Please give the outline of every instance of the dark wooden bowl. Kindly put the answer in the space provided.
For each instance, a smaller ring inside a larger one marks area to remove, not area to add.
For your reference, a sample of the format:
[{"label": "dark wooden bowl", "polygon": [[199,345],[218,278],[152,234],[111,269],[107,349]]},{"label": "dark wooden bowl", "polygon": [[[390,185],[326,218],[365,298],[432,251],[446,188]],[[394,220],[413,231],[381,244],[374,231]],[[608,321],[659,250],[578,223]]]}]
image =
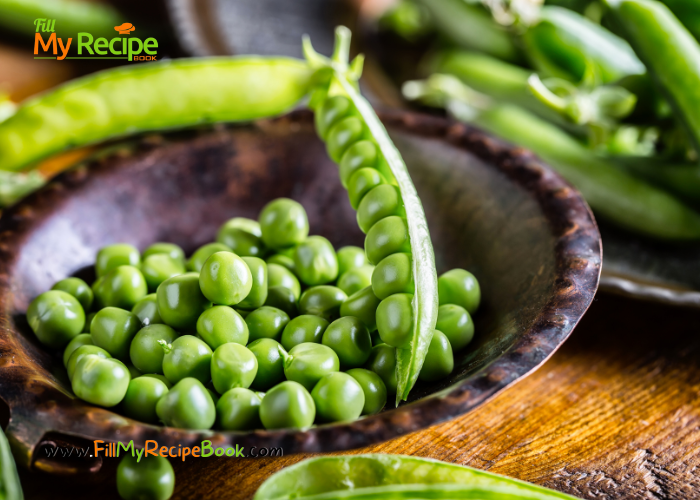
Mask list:
[{"label": "dark wooden bowl", "polygon": [[256,217],[263,204],[282,195],[299,200],[308,211],[312,233],[325,235],[336,247],[364,242],[334,165],[314,133],[311,114],[301,111],[278,119],[251,125],[143,138],[87,165],[73,169],[2,215],[0,222],[0,396],[10,410],[7,433],[20,464],[58,473],[74,473],[99,469],[100,459],[73,461],[48,459],[40,450],[58,443],[88,446],[95,439],[143,444],[150,439],[162,445],[191,445],[207,438],[216,444],[235,443],[245,447],[283,447],[284,453],[333,451],[359,447],[421,429],[472,410],[542,364],[568,336],[593,299],[598,284],[601,261],[601,242],[593,216],[577,192],[527,151],[511,148],[473,128],[439,118],[410,114],[389,114],[382,117],[407,163],[424,205],[435,249],[438,273],[457,266],[472,270],[481,282],[484,304],[476,316],[477,333],[473,344],[455,356],[456,366],[450,379],[414,388],[409,403],[348,424],[324,425],[304,431],[202,432],[146,425],[74,398],[59,358],[40,347],[23,317],[30,300],[62,278],[83,272],[92,265],[99,247],[116,242],[129,242],[142,249],[156,241],[171,241],[190,251],[214,238],[218,226],[232,216]]}]

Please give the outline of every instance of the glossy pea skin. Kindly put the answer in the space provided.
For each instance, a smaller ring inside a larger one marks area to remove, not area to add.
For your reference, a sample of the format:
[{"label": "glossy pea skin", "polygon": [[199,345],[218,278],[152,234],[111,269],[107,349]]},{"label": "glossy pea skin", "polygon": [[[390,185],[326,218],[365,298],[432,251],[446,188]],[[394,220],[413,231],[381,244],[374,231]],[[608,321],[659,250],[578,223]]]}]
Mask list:
[{"label": "glossy pea skin", "polygon": [[131,311],[134,314],[138,317],[141,322],[142,326],[147,326],[153,324],[162,324],[163,322],[160,316],[157,305],[157,297],[156,293],[152,293],[147,295],[135,304]]},{"label": "glossy pea skin", "polygon": [[258,362],[258,370],[255,378],[251,386],[252,390],[265,391],[284,380],[284,360],[283,355],[287,354],[283,347],[275,340],[267,338],[263,338],[250,343],[247,347],[254,355]]},{"label": "glossy pea skin", "polygon": [[161,283],[167,279],[185,273],[186,271],[184,263],[180,260],[176,259],[165,253],[157,253],[144,258],[141,267],[141,271],[147,283],[149,291],[154,292]]},{"label": "glossy pea skin", "polygon": [[233,342],[242,345],[247,345],[249,338],[249,332],[247,324],[240,314],[230,307],[226,306],[214,306],[201,314],[198,320],[196,329],[198,334],[209,346],[213,350],[226,343]]},{"label": "glossy pea skin", "polygon": [[262,338],[267,338],[279,340],[282,332],[290,320],[289,316],[282,310],[268,306],[263,306],[250,313],[245,320],[248,326],[249,332],[249,339],[251,342]]},{"label": "glossy pea skin", "polygon": [[323,335],[322,344],[331,348],[337,354],[340,364],[340,369],[344,371],[353,368],[361,367],[369,358],[372,348],[372,341],[368,330],[361,320],[355,317],[347,316],[336,320],[328,326]]},{"label": "glossy pea skin", "polygon": [[126,394],[131,378],[127,367],[121,362],[112,358],[105,358],[95,354],[89,354],[82,357],[76,365],[71,382],[73,391],[78,397],[90,403],[105,407],[111,407],[120,403]]},{"label": "glossy pea skin", "polygon": [[186,268],[190,271],[199,273],[207,259],[212,255],[218,252],[231,252],[231,249],[225,245],[220,243],[210,243],[202,246],[195,251],[187,262]]},{"label": "glossy pea skin", "polygon": [[92,312],[92,313],[87,314],[85,324],[81,333],[90,333],[90,327],[93,319],[96,314],[96,312]]},{"label": "glossy pea skin", "polygon": [[164,254],[180,262],[184,265],[185,263],[185,254],[181,247],[172,243],[162,242],[158,242],[151,245],[143,252],[142,259],[144,260],[150,256],[158,254]]},{"label": "glossy pea skin", "polygon": [[78,300],[67,292],[53,290],[44,293],[35,298],[30,304],[27,311],[27,321],[41,343],[50,348],[62,349],[75,337],[81,333],[85,324],[85,313]]},{"label": "glossy pea skin", "polygon": [[84,345],[86,346],[81,346],[72,353],[67,362],[66,367],[69,379],[72,380],[77,365],[80,360],[87,355],[92,354],[97,355],[106,359],[112,356],[105,350],[94,345]]},{"label": "glossy pea skin", "polygon": [[330,322],[338,318],[340,313],[340,307],[347,298],[347,295],[339,288],[332,286],[323,285],[312,287],[303,292],[299,301],[299,309],[301,314],[309,314],[319,316]]},{"label": "glossy pea skin", "polygon": [[286,326],[282,334],[281,341],[282,346],[288,351],[297,345],[308,342],[321,343],[325,331],[330,323],[322,317],[311,315],[301,315],[291,320]]},{"label": "glossy pea skin", "polygon": [[249,267],[242,258],[231,252],[217,252],[209,257],[202,266],[199,276],[199,283],[202,294],[209,300],[215,304],[224,305],[234,305],[239,303],[250,294],[253,284],[253,278]]},{"label": "glossy pea skin", "polygon": [[252,280],[252,286],[248,295],[241,301],[236,306],[242,309],[255,309],[264,305],[267,298],[268,290],[268,266],[262,259],[255,257],[241,257],[246,264],[251,272]]},{"label": "glossy pea skin", "polygon": [[368,261],[375,265],[388,256],[395,253],[409,253],[411,249],[407,224],[406,219],[396,216],[390,216],[382,219],[372,226],[365,239],[365,250]]},{"label": "glossy pea skin", "polygon": [[268,265],[273,264],[279,265],[286,268],[296,276],[296,269],[293,258],[287,255],[282,254],[278,253],[268,257],[266,261]]},{"label": "glossy pea skin", "polygon": [[478,308],[481,300],[480,286],[474,275],[463,269],[453,269],[441,275],[438,279],[438,287],[439,301],[440,305],[449,304],[459,305],[468,311],[470,315],[474,314]]},{"label": "glossy pea skin", "polygon": [[339,171],[341,182],[347,189],[349,180],[354,173],[359,170],[365,168],[374,168],[377,163],[378,153],[377,146],[372,142],[368,140],[364,140],[353,143],[344,153],[339,164]]},{"label": "glossy pea skin", "polygon": [[162,374],[163,359],[165,354],[163,347],[159,341],[163,340],[167,344],[172,344],[179,335],[171,327],[161,324],[154,324],[142,328],[138,331],[131,342],[129,350],[129,356],[132,364],[143,373],[156,374]]},{"label": "glossy pea skin", "polygon": [[233,252],[241,257],[251,256],[254,257],[260,257],[264,255],[265,251],[265,246],[262,240],[262,234],[260,226],[258,222],[251,219],[236,217],[223,224],[219,230],[217,236],[216,241],[225,245],[230,248]]},{"label": "glossy pea skin", "polygon": [[129,266],[138,267],[140,263],[140,253],[134,246],[127,244],[114,244],[102,248],[98,252],[96,259],[95,267],[96,277],[99,278],[120,266]]},{"label": "glossy pea skin", "polygon": [[222,345],[215,350],[211,359],[211,377],[214,387],[219,394],[222,394],[233,388],[249,388],[256,376],[258,369],[258,364],[257,359],[253,353],[244,346],[234,343],[229,343]]},{"label": "glossy pea skin", "polygon": [[440,380],[447,377],[452,371],[454,367],[454,358],[452,348],[448,339],[445,334],[438,330],[434,330],[432,339],[418,379],[429,382]]},{"label": "glossy pea skin", "polygon": [[211,395],[201,381],[187,376],[174,385],[158,402],[156,406],[156,412],[159,418],[168,426],[186,429],[210,429],[214,424],[216,417],[215,405]]},{"label": "glossy pea skin", "polygon": [[341,276],[349,270],[364,266],[370,263],[362,248],[355,246],[344,246],[337,251],[338,269],[338,275]]},{"label": "glossy pea skin", "polygon": [[262,428],[262,424],[260,418],[260,413],[261,397],[253,391],[243,388],[233,388],[226,392],[221,396],[216,404],[217,420],[217,427],[229,431],[242,431],[253,430]]},{"label": "glossy pea skin", "polygon": [[332,422],[346,422],[355,420],[361,415],[365,402],[364,391],[358,382],[348,374],[338,372],[326,375],[316,384],[311,393],[316,409],[316,421],[327,423]]},{"label": "glossy pea skin", "polygon": [[298,308],[297,299],[296,299],[293,291],[288,288],[281,286],[268,287],[268,295],[265,304],[265,306],[271,307],[282,310],[291,318],[297,316],[299,312]]},{"label": "glossy pea skin", "polygon": [[304,241],[309,234],[309,224],[306,212],[302,205],[295,201],[288,198],[278,198],[265,205],[260,214],[259,221],[262,233],[262,239],[267,246],[273,249],[281,249],[294,246]]},{"label": "glossy pea skin", "polygon": [[211,303],[202,293],[200,288],[199,277],[198,273],[188,273],[165,280],[157,289],[157,304],[159,313],[164,323],[179,331],[194,331],[199,317],[203,311],[211,307]]},{"label": "glossy pea skin", "polygon": [[57,290],[65,292],[76,298],[85,312],[89,311],[93,305],[94,295],[89,285],[80,278],[72,277],[61,280],[54,285],[50,290]]},{"label": "glossy pea skin", "polygon": [[400,216],[405,216],[405,211],[398,187],[388,184],[382,184],[369,191],[362,199],[357,210],[357,220],[360,228],[366,235],[373,225],[382,219],[393,215]]},{"label": "glossy pea skin", "polygon": [[267,267],[268,277],[268,287],[281,286],[286,288],[293,292],[294,295],[297,301],[301,294],[301,286],[299,281],[295,274],[286,267],[275,263],[268,263]]},{"label": "glossy pea skin", "polygon": [[97,305],[99,308],[108,307],[116,307],[131,310],[137,302],[146,296],[148,292],[148,287],[145,278],[139,269],[132,266],[122,265],[110,271],[98,280],[94,288],[94,292]]},{"label": "glossy pea skin", "polygon": [[150,377],[155,378],[163,382],[169,390],[173,386],[170,382],[164,375],[160,374],[144,374],[140,376],[143,377]]},{"label": "glossy pea skin", "polygon": [[354,116],[350,116],[339,121],[330,128],[326,141],[326,145],[328,154],[335,163],[340,163],[343,155],[352,144],[364,138],[366,132],[363,121],[359,118]]},{"label": "glossy pea skin", "polygon": [[365,368],[377,374],[382,380],[389,394],[396,394],[396,389],[398,385],[396,378],[396,348],[386,344],[379,344],[374,346],[365,366]]},{"label": "glossy pea skin", "polygon": [[72,339],[68,344],[64,350],[63,357],[63,361],[64,367],[67,367],[68,361],[71,355],[79,348],[85,345],[93,345],[92,337],[88,334],[81,333]]},{"label": "glossy pea skin", "polygon": [[164,375],[171,383],[176,384],[183,379],[188,378],[194,378],[202,383],[208,382],[211,378],[211,366],[212,350],[205,342],[192,335],[183,335],[172,342],[171,349],[165,353],[162,366]]},{"label": "glossy pea skin", "polygon": [[389,345],[399,348],[410,348],[411,336],[413,324],[413,311],[412,306],[413,294],[399,293],[382,300],[376,311],[377,328],[382,341]]},{"label": "glossy pea skin", "polygon": [[334,249],[331,243],[325,238],[321,236],[311,236],[295,247],[294,258],[296,273],[301,282],[309,286],[316,286],[332,282],[338,277],[338,260]]},{"label": "glossy pea skin", "polygon": [[126,310],[113,307],[107,307],[98,311],[91,324],[91,334],[94,345],[103,348],[114,357],[120,359],[128,359],[130,345],[134,337],[141,328],[141,323],[137,316]]},{"label": "glossy pea skin", "polygon": [[349,296],[363,289],[372,284],[372,276],[374,272],[375,266],[369,265],[365,265],[360,267],[354,268],[347,271],[339,277],[336,286],[345,292]]},{"label": "glossy pea skin", "polygon": [[265,429],[304,429],[310,427],[314,422],[316,410],[313,399],[305,387],[295,381],[285,381],[275,386],[266,393],[262,400],[260,408],[260,418]]},{"label": "glossy pea skin", "polygon": [[362,388],[365,398],[365,402],[361,415],[370,415],[375,414],[382,410],[386,403],[387,397],[387,389],[381,377],[375,372],[362,368],[355,368],[347,371],[347,374],[354,378]]},{"label": "glossy pea skin", "polygon": [[380,173],[375,168],[363,168],[353,173],[348,182],[347,189],[350,202],[353,209],[357,210],[360,202],[364,196],[366,194],[375,187],[386,183],[386,181]]},{"label": "glossy pea skin", "polygon": [[373,291],[371,286],[369,286],[353,294],[346,299],[340,307],[340,317],[350,316],[354,316],[360,319],[370,331],[376,330],[376,311],[381,301],[376,296]]},{"label": "glossy pea skin", "polygon": [[474,325],[470,315],[463,307],[452,304],[446,304],[438,307],[438,316],[436,329],[445,334],[451,345],[454,352],[462,349],[472,341],[474,334]]},{"label": "glossy pea skin", "polygon": [[372,288],[376,296],[382,300],[394,294],[401,293],[412,293],[415,288],[412,270],[412,262],[411,255],[406,253],[395,253],[384,258],[376,267],[372,275]]},{"label": "glossy pea skin", "polygon": [[326,98],[319,109],[315,114],[315,124],[318,135],[323,139],[326,140],[328,133],[332,126],[355,111],[353,105],[349,99],[342,95],[337,95]]},{"label": "glossy pea skin", "polygon": [[175,476],[173,468],[166,458],[159,456],[142,457],[138,462],[137,457],[127,454],[121,461],[117,469],[117,489],[120,496],[123,500],[168,500],[173,494],[175,482]]},{"label": "glossy pea skin", "polygon": [[330,348],[324,345],[312,343],[304,343],[296,346],[290,350],[284,361],[284,373],[286,378],[299,383],[305,387],[308,391],[312,390],[316,383],[324,376],[330,373],[339,371],[340,366],[337,354]]},{"label": "glossy pea skin", "polygon": [[158,417],[156,413],[156,404],[161,397],[168,392],[169,388],[163,381],[153,377],[142,377],[133,378],[130,382],[125,396],[122,402],[122,409],[125,415],[129,417],[142,422],[154,424],[158,422]]}]

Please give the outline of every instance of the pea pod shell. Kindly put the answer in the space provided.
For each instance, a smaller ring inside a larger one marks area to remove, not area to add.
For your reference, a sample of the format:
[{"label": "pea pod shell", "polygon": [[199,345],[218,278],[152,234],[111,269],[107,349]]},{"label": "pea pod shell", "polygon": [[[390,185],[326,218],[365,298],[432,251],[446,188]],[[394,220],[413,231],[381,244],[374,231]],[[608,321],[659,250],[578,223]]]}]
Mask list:
[{"label": "pea pod shell", "polygon": [[0,497],[4,500],[23,500],[23,493],[15,462],[7,438],[0,428]]}]

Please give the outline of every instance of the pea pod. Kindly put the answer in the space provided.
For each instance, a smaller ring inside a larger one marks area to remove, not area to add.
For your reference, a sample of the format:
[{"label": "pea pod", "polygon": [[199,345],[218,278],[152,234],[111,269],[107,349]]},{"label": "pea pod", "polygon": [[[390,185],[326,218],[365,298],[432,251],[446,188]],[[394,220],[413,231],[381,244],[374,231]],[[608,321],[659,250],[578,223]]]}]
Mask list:
[{"label": "pea pod", "polygon": [[243,121],[280,114],[295,105],[309,90],[311,71],[303,61],[285,58],[241,57],[172,60],[114,68],[77,79],[27,101],[21,105],[15,114],[0,124],[0,170],[20,170],[30,166],[42,158],[70,147],[81,146],[137,132],[184,127],[216,121]]},{"label": "pea pod", "polygon": [[[333,67],[332,77],[315,95],[327,96],[316,107],[316,112],[321,115],[316,121],[331,126],[319,129],[320,135],[327,141],[329,152],[343,164],[350,163],[345,154],[352,155],[352,143],[364,142],[372,144],[376,157],[370,166],[379,170],[383,168],[385,174],[381,183],[363,194],[358,203],[358,223],[364,232],[369,233],[373,225],[385,217],[395,215],[405,219],[410,243],[409,264],[405,279],[411,281],[412,297],[408,311],[410,329],[397,350],[397,377],[398,385],[396,403],[407,398],[416,381],[429,347],[437,317],[437,282],[433,250],[424,211],[403,159],[369,103],[361,96],[356,87],[356,81],[359,76],[361,59],[356,59],[349,67],[347,62],[350,33],[348,29],[340,26],[336,31],[336,49],[332,61],[317,54],[306,39],[304,43],[304,52],[311,65],[317,69],[320,76]],[[344,108],[344,113],[335,113],[335,118],[328,123],[329,111]],[[354,132],[358,121],[361,127],[361,133]],[[370,165],[364,164],[355,176]],[[352,127],[345,127],[349,120],[353,121]],[[404,249],[399,244],[395,251]],[[392,288],[402,289],[395,283]],[[354,140],[344,140],[351,135]]]},{"label": "pea pod", "polygon": [[21,500],[24,498],[16,466],[10,447],[9,443],[3,431],[0,428],[0,497],[4,500]]}]

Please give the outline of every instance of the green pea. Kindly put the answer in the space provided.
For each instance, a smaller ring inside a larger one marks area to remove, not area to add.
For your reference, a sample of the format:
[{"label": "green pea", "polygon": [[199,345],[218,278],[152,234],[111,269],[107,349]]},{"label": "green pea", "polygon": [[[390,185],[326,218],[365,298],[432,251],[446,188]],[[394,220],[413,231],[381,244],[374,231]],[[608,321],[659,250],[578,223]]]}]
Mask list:
[{"label": "green pea", "polygon": [[292,291],[297,301],[301,294],[301,286],[295,274],[288,269],[288,268],[278,264],[268,263],[267,267],[268,275],[268,287],[281,286],[286,288]]},{"label": "green pea", "polygon": [[129,354],[131,362],[137,369],[144,373],[161,374],[162,370],[163,361],[165,353],[160,341],[164,341],[167,344],[172,344],[179,335],[171,327],[161,324],[153,324],[142,328],[138,331],[131,342],[129,350]]},{"label": "green pea", "polygon": [[372,168],[364,168],[356,171],[349,179],[347,189],[351,205],[353,209],[357,209],[362,199],[369,191],[375,187],[386,183],[386,181],[378,171]]},{"label": "green pea", "polygon": [[279,198],[268,203],[260,213],[259,220],[262,233],[262,239],[268,247],[275,249],[280,249],[296,245],[304,241],[308,235],[309,231],[309,227],[308,218],[305,210],[302,205],[295,201],[287,198]]},{"label": "green pea", "polygon": [[339,371],[339,360],[337,355],[331,348],[324,345],[313,343],[303,343],[292,348],[286,356],[282,352],[284,359],[284,371],[286,379],[301,383],[309,392],[319,380],[326,374]]},{"label": "green pea", "polygon": [[331,348],[338,356],[341,370],[345,371],[352,368],[360,367],[366,362],[370,355],[372,348],[372,341],[368,330],[361,320],[355,317],[349,316],[340,318],[331,323],[325,331],[322,338],[322,344]]},{"label": "green pea", "polygon": [[182,261],[173,258],[169,255],[164,253],[150,255],[149,257],[145,257],[141,265],[141,270],[150,291],[155,291],[162,282],[171,277],[186,273],[185,265]]},{"label": "green pea", "polygon": [[187,264],[187,269],[190,271],[199,273],[207,259],[212,255],[219,252],[231,252],[231,249],[225,245],[220,243],[210,243],[204,245],[195,251],[188,261]]},{"label": "green pea", "polygon": [[206,343],[194,336],[190,335],[184,335],[174,340],[170,346],[165,348],[166,351],[164,356],[162,365],[163,373],[168,380],[174,384],[186,378],[194,378],[203,383],[208,382],[211,378],[211,365],[212,351]]},{"label": "green pea", "polygon": [[232,342],[242,345],[248,344],[249,334],[248,326],[245,321],[238,312],[227,306],[214,306],[201,314],[197,322],[197,332],[206,343],[214,350],[220,346],[227,343]]},{"label": "green pea", "polygon": [[147,295],[148,291],[148,287],[145,278],[139,269],[131,266],[122,265],[110,271],[100,279],[94,290],[96,301],[99,308],[108,307],[116,307],[131,310],[137,302]]},{"label": "green pea", "polygon": [[283,347],[276,341],[268,338],[262,338],[250,343],[247,347],[254,355],[258,362],[258,370],[255,378],[251,386],[254,390],[265,391],[284,380],[284,360],[282,354],[287,354]]},{"label": "green pea", "polygon": [[142,326],[147,326],[153,324],[162,324],[163,322],[158,311],[157,300],[157,293],[152,293],[147,295],[135,304],[131,311],[134,314],[138,317],[141,322]]},{"label": "green pea", "polygon": [[375,223],[386,217],[394,215],[401,216],[405,216],[405,211],[399,190],[396,186],[388,184],[382,184],[369,191],[362,199],[357,210],[357,220],[360,228],[366,235]]},{"label": "green pea", "polygon": [[367,258],[363,249],[356,246],[344,246],[337,251],[338,266],[339,272],[339,276],[350,270],[364,266],[370,263]]},{"label": "green pea", "polygon": [[282,266],[286,268],[296,276],[296,269],[293,258],[289,256],[281,254],[275,254],[267,258],[268,268],[270,264],[274,264]]},{"label": "green pea", "polygon": [[347,97],[341,95],[337,95],[326,98],[315,116],[315,124],[318,135],[325,140],[331,127],[354,111],[354,107],[351,102]]},{"label": "green pea", "polygon": [[184,265],[185,263],[185,254],[181,247],[172,243],[159,242],[151,245],[143,252],[142,257],[143,260],[147,259],[149,256],[159,254],[164,254],[180,262]]},{"label": "green pea", "polygon": [[397,293],[385,299],[379,304],[376,314],[377,328],[380,336],[385,343],[394,347],[406,349],[410,348],[411,336],[413,329],[413,310],[412,305],[413,295],[405,293]]},{"label": "green pea", "polygon": [[111,407],[120,403],[126,394],[130,381],[130,375],[126,366],[121,362],[112,358],[105,358],[95,354],[87,354],[78,361],[71,381],[73,392],[80,398],[90,403],[105,407]]},{"label": "green pea", "polygon": [[364,138],[366,132],[363,121],[357,117],[351,116],[341,120],[332,126],[328,132],[326,144],[328,154],[335,163],[339,163],[347,149],[354,143]]},{"label": "green pea", "polygon": [[241,257],[246,264],[251,272],[252,280],[252,286],[250,291],[246,297],[236,305],[243,309],[255,309],[263,306],[267,298],[268,290],[268,269],[267,265],[262,259],[255,257]]},{"label": "green pea", "polygon": [[340,317],[351,316],[359,318],[371,332],[376,329],[376,311],[381,301],[375,296],[371,286],[369,286],[353,294],[346,299],[340,307]]},{"label": "green pea", "polygon": [[260,418],[265,429],[304,429],[309,427],[313,424],[315,417],[315,407],[313,399],[306,388],[293,381],[286,381],[277,385],[268,391],[263,398],[260,407]]},{"label": "green pea", "polygon": [[249,388],[256,376],[258,369],[258,363],[254,354],[244,346],[234,343],[230,343],[219,346],[211,357],[211,376],[214,387],[220,395],[235,387]]},{"label": "green pea", "polygon": [[137,316],[126,310],[113,307],[107,307],[98,311],[91,324],[91,334],[94,345],[103,348],[114,357],[120,359],[128,359],[130,345],[134,337],[141,327],[141,323]]},{"label": "green pea", "polygon": [[160,420],[168,426],[186,429],[210,429],[214,424],[216,417],[216,409],[212,397],[201,381],[187,376],[175,384],[158,402],[156,406],[156,412]]},{"label": "green pea", "polygon": [[158,456],[142,457],[139,461],[135,456],[127,454],[121,461],[117,469],[117,489],[120,496],[123,500],[167,500],[173,495],[175,480],[175,476],[172,466],[166,458]]},{"label": "green pea", "polygon": [[390,346],[386,344],[380,344],[373,347],[371,354],[365,366],[365,368],[377,374],[383,381],[387,391],[391,394],[395,394],[397,389],[396,368],[396,348]]},{"label": "green pea", "polygon": [[132,365],[128,364],[126,364],[128,370],[132,379],[138,377],[142,376],[143,374],[142,372]]},{"label": "green pea", "polygon": [[95,268],[97,278],[107,275],[111,271],[120,266],[127,266],[138,267],[140,263],[140,253],[134,246],[127,244],[114,244],[101,248],[97,254]]},{"label": "green pea", "polygon": [[295,317],[298,313],[297,299],[296,299],[293,291],[283,286],[275,286],[268,288],[268,295],[265,304],[267,306],[279,309],[285,312],[290,318]]},{"label": "green pea", "polygon": [[325,238],[321,236],[311,236],[297,246],[294,255],[294,261],[297,275],[299,276],[300,281],[307,285],[312,286],[324,284],[334,281],[338,275],[338,263],[335,251],[330,242]]},{"label": "green pea", "polygon": [[213,387],[213,386],[211,382],[209,382],[206,387],[207,391],[210,395],[215,406],[218,404],[219,399],[220,399],[218,394]]},{"label": "green pea", "polygon": [[327,320],[318,316],[310,315],[302,315],[293,319],[286,325],[281,338],[281,343],[287,351],[297,345],[308,342],[321,343],[325,331],[329,324]]},{"label": "green pea", "polygon": [[42,293],[32,301],[27,310],[27,321],[39,340],[48,347],[59,349],[64,347],[75,337],[82,332],[85,322],[85,312],[76,298],[65,292],[57,290]]},{"label": "green pea", "polygon": [[215,304],[228,305],[238,304],[250,294],[253,284],[253,278],[246,262],[240,257],[230,252],[217,252],[209,257],[202,267],[199,276],[199,283],[203,295]]},{"label": "green pea", "polygon": [[480,286],[474,275],[467,271],[462,269],[453,269],[441,275],[438,279],[438,287],[439,301],[440,305],[447,304],[453,304],[461,306],[473,315],[478,308],[481,300]]},{"label": "green pea", "polygon": [[92,312],[87,315],[86,318],[85,324],[83,328],[81,333],[90,333],[90,329],[91,325],[93,319],[96,314],[96,312]]},{"label": "green pea", "polygon": [[85,345],[93,345],[92,337],[88,334],[83,334],[81,333],[75,337],[69,342],[64,351],[63,358],[63,362],[64,366],[67,366],[70,357],[74,351],[81,347]]},{"label": "green pea", "polygon": [[410,254],[402,253],[396,253],[384,258],[375,268],[371,278],[373,291],[378,298],[385,299],[391,295],[401,293],[412,293],[415,288],[412,270],[412,259]]},{"label": "green pea", "polygon": [[158,417],[156,413],[156,404],[161,397],[169,391],[168,386],[159,379],[151,377],[138,377],[132,379],[129,384],[126,394],[122,403],[122,408],[126,416],[143,422],[156,424],[158,421]]},{"label": "green pea", "polygon": [[452,348],[448,339],[443,332],[434,329],[432,339],[418,378],[423,381],[430,382],[436,381],[447,377],[452,371],[454,367],[454,358]]},{"label": "green pea", "polygon": [[302,314],[309,314],[322,317],[330,322],[338,318],[340,313],[340,307],[347,298],[347,295],[339,288],[332,286],[323,285],[310,288],[303,292],[299,301],[299,309]]},{"label": "green pea", "polygon": [[94,345],[85,345],[77,348],[70,356],[66,365],[69,380],[72,380],[78,362],[85,356],[89,354],[97,355],[106,359],[112,357],[107,351]]},{"label": "green pea", "polygon": [[260,226],[258,222],[247,218],[236,217],[231,219],[221,226],[217,235],[216,241],[225,245],[231,249],[234,253],[242,257],[246,256],[259,257],[265,253],[265,247],[262,238],[262,234]]},{"label": "green pea", "polygon": [[351,269],[342,274],[338,280],[337,287],[344,291],[349,296],[363,289],[372,284],[372,278],[375,267],[371,265],[367,265]]},{"label": "green pea", "polygon": [[375,167],[377,163],[378,153],[377,146],[372,142],[368,140],[363,140],[354,143],[347,149],[343,155],[339,165],[339,170],[341,182],[347,189],[349,180],[354,173],[359,170],[365,168],[371,168]]},{"label": "green pea", "polygon": [[329,374],[320,379],[311,392],[316,409],[317,420],[321,422],[344,422],[356,420],[361,415],[365,402],[364,392],[361,386],[354,378],[347,374],[338,372]]},{"label": "green pea", "polygon": [[263,306],[250,313],[245,320],[248,326],[249,332],[249,337],[250,341],[257,340],[263,338],[279,339],[283,330],[290,320],[289,316],[283,310],[268,306]]},{"label": "green pea", "polygon": [[396,216],[389,216],[380,220],[375,224],[369,230],[365,239],[365,249],[368,260],[373,264],[376,265],[387,256],[397,253],[409,253],[411,249],[407,224],[404,218]]},{"label": "green pea", "polygon": [[[244,319],[253,311],[248,310],[236,309],[235,307],[233,308],[242,319]],[[246,327],[247,329],[247,324]]]},{"label": "green pea", "polygon": [[362,368],[356,368],[347,371],[347,374],[354,378],[358,382],[362,389],[365,397],[365,402],[362,411],[362,415],[370,415],[375,414],[382,410],[386,403],[387,397],[387,389],[381,377],[375,372]]},{"label": "green pea", "polygon": [[94,295],[91,289],[86,282],[79,278],[71,277],[62,280],[56,283],[50,290],[57,290],[65,292],[76,298],[85,312],[89,311],[92,306],[94,298]]},{"label": "green pea", "polygon": [[157,305],[162,321],[176,330],[185,331],[196,331],[196,322],[203,311],[211,307],[211,303],[202,293],[198,273],[187,273],[182,275],[169,278],[158,287],[157,294]]},{"label": "green pea", "polygon": [[243,431],[259,429],[262,425],[260,418],[260,413],[261,397],[253,391],[243,388],[233,388],[223,394],[216,405],[217,415],[217,426],[224,430],[235,431]]},{"label": "green pea", "polygon": [[160,374],[145,374],[140,377],[147,377],[154,378],[163,382],[169,390],[173,386],[170,382],[164,375]]},{"label": "green pea", "polygon": [[453,351],[457,351],[463,348],[470,343],[474,335],[474,325],[470,315],[463,307],[452,304],[446,304],[439,307],[436,329],[444,333],[447,337],[452,347]]}]

